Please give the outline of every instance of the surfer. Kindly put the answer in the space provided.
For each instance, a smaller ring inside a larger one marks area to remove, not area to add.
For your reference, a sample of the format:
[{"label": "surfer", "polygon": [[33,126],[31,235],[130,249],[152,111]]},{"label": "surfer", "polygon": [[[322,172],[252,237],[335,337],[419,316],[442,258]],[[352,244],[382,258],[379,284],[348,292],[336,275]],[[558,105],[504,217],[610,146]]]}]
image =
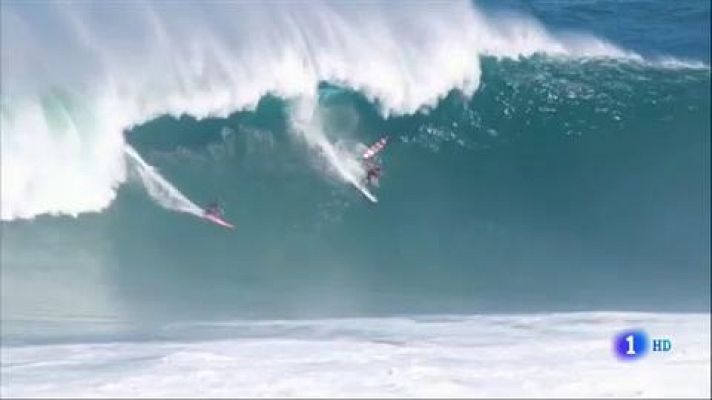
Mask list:
[{"label": "surfer", "polygon": [[374,186],[378,186],[379,179],[382,171],[381,166],[374,162],[369,160],[365,162],[366,171],[366,175],[365,180],[368,185]]},{"label": "surfer", "polygon": [[214,201],[208,205],[204,210],[204,214],[207,216],[211,216],[215,217],[220,218],[222,219],[224,211],[217,201]]},{"label": "surfer", "polygon": [[207,206],[203,211],[203,218],[211,222],[224,227],[234,229],[234,225],[226,221],[223,216],[224,212],[218,201],[214,201]]},{"label": "surfer", "polygon": [[364,184],[377,187],[382,173],[382,166],[375,160],[375,156],[387,145],[387,137],[383,137],[366,149],[362,156],[364,167],[366,171],[366,175],[364,180]]}]

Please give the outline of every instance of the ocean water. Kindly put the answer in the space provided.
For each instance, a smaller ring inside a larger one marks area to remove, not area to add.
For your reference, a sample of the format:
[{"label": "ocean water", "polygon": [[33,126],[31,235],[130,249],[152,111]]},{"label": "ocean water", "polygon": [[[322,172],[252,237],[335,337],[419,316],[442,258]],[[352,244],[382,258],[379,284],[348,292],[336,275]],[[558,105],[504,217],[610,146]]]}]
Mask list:
[{"label": "ocean water", "polygon": [[[710,396],[710,2],[701,1],[580,1],[324,2],[266,3],[218,2],[2,2],[2,28],[0,325],[2,396],[560,396]],[[611,351],[614,334],[634,327],[673,340],[673,351],[622,364]],[[390,143],[379,156],[385,172],[371,202],[358,191],[365,172],[357,158],[365,146],[385,136]],[[202,207],[218,198],[237,230],[224,230],[201,219]]]}]

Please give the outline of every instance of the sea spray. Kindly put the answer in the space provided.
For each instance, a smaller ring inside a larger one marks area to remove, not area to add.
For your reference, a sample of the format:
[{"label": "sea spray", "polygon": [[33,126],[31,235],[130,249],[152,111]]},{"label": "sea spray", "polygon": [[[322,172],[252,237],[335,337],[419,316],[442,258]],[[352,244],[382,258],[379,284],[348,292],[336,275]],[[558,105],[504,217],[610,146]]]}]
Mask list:
[{"label": "sea spray", "polygon": [[153,167],[146,163],[134,149],[130,146],[126,144],[125,151],[130,166],[136,171],[138,176],[146,189],[149,196],[161,206],[167,209],[192,214],[200,217],[203,213],[201,208],[191,201],[169,182]]}]

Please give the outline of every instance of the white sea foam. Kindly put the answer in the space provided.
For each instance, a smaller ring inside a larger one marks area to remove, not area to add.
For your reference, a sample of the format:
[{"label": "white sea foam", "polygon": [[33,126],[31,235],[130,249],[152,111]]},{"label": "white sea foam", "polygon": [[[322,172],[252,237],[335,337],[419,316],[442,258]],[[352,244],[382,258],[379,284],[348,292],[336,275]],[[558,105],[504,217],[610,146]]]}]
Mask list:
[{"label": "white sea foam", "polygon": [[125,152],[137,174],[141,180],[149,195],[153,199],[160,205],[167,209],[192,214],[198,216],[203,216],[203,210],[186,197],[157,171],[151,166],[144,161],[132,147],[125,145]]},{"label": "white sea foam", "polygon": [[[162,341],[20,346],[3,348],[1,391],[2,397],[169,397],[503,397],[710,397],[710,315],[701,314],[573,313],[569,314],[451,317],[242,322],[185,326],[166,330],[166,334],[177,331],[197,333],[229,328],[239,336],[209,341]],[[650,353],[636,362],[621,362],[612,354],[611,339],[617,333],[628,328],[643,328],[653,337],[666,337],[672,339],[673,349],[667,353]]]},{"label": "white sea foam", "polygon": [[44,213],[74,214],[105,209],[114,197],[117,186],[126,180],[123,131],[162,114],[190,114],[196,117],[225,116],[234,111],[253,107],[268,92],[286,98],[314,97],[319,81],[328,81],[354,88],[381,105],[383,113],[410,113],[434,103],[455,88],[471,94],[479,85],[479,55],[513,57],[541,52],[565,56],[599,56],[637,59],[636,55],[588,35],[554,35],[533,19],[521,16],[486,16],[468,1],[399,3],[390,2],[319,2],[299,3],[183,2],[51,2],[45,3],[1,2],[2,96],[0,119],[2,134],[1,219],[29,218]]}]

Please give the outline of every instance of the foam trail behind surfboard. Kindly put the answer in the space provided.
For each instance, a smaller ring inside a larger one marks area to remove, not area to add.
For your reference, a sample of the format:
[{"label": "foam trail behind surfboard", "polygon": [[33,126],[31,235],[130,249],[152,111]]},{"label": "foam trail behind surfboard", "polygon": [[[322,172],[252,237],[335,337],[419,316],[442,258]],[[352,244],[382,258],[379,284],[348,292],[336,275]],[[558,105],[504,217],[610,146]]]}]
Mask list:
[{"label": "foam trail behind surfboard", "polygon": [[339,178],[351,184],[373,203],[378,203],[377,199],[361,182],[360,177],[365,174],[362,166],[357,159],[347,152],[341,151],[328,140],[323,131],[317,103],[313,96],[303,96],[294,100],[292,105],[291,120],[292,126],[296,132],[303,136],[309,146],[318,149],[332,168],[338,173]]},{"label": "foam trail behind surfboard", "polygon": [[161,206],[167,209],[192,214],[202,218],[203,212],[201,208],[191,201],[169,182],[164,177],[160,175],[156,169],[144,161],[136,151],[131,147],[126,144],[125,152],[130,162],[138,174],[150,197],[154,200]]}]

